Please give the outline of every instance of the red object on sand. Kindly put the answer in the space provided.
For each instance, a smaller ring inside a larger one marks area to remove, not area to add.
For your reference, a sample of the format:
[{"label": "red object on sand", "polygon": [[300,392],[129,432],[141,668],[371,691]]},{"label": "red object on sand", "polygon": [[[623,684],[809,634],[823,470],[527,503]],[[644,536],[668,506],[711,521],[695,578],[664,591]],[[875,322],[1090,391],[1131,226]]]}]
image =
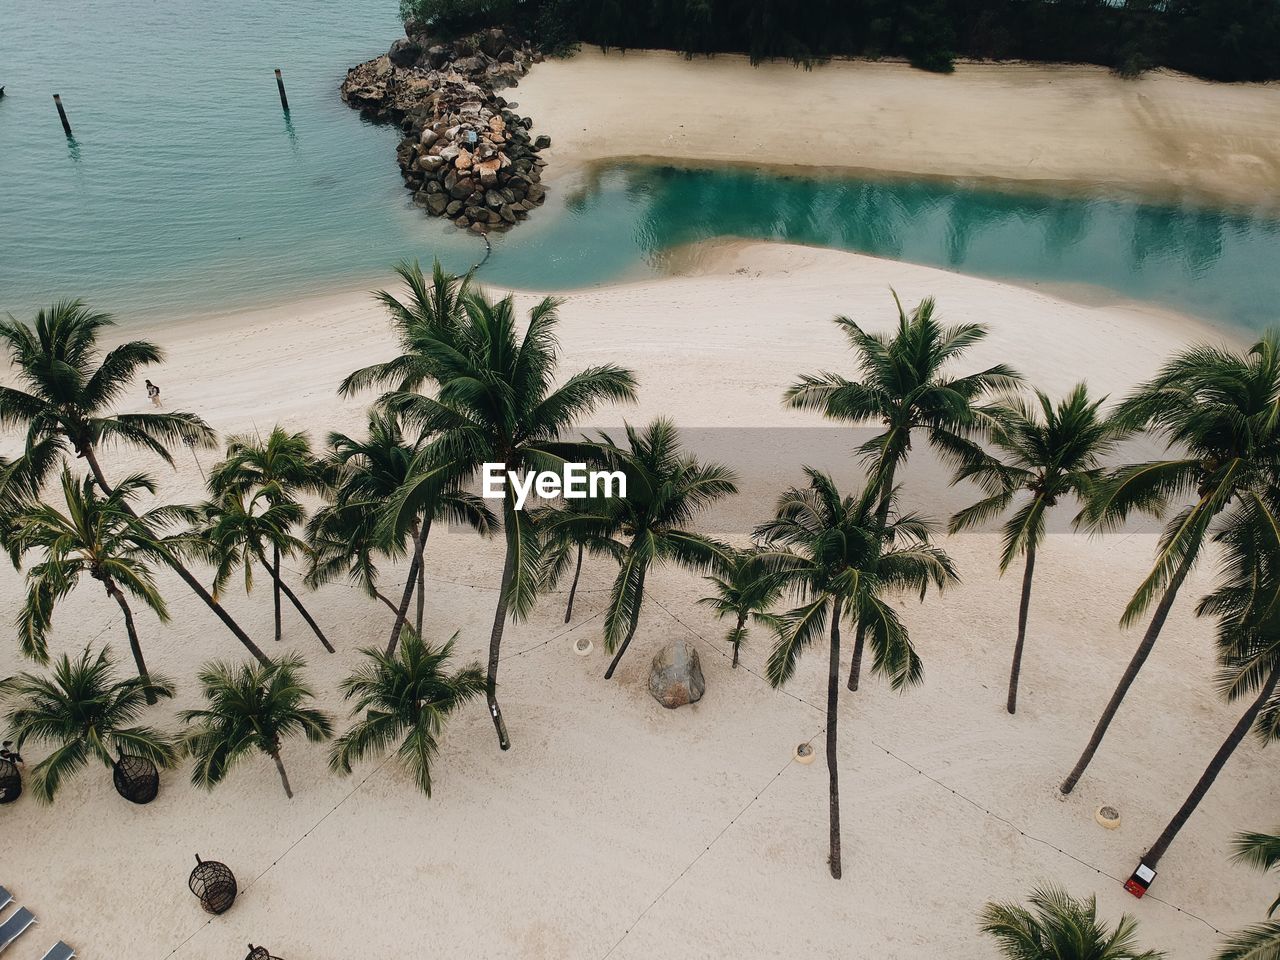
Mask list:
[{"label": "red object on sand", "polygon": [[1131,876],[1124,884],[1125,890],[1135,897],[1140,899],[1144,896],[1156,875],[1156,871],[1144,863],[1140,863]]}]

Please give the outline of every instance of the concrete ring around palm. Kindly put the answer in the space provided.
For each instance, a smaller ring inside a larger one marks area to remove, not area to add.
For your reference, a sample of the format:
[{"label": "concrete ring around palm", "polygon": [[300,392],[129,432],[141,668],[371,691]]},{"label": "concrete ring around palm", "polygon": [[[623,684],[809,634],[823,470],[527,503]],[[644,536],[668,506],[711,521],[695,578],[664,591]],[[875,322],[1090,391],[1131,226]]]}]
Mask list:
[{"label": "concrete ring around palm", "polygon": [[795,751],[794,758],[797,763],[807,765],[812,763],[816,757],[816,753],[813,748],[809,743],[805,742],[798,745]]},{"label": "concrete ring around palm", "polygon": [[589,638],[583,637],[579,637],[572,645],[573,652],[580,656],[584,657],[590,655],[594,649],[594,644]]},{"label": "concrete ring around palm", "polygon": [[1120,826],[1121,820],[1119,812],[1113,807],[1107,805],[1103,805],[1098,808],[1095,813],[1095,818],[1098,823],[1108,830],[1114,830]]}]

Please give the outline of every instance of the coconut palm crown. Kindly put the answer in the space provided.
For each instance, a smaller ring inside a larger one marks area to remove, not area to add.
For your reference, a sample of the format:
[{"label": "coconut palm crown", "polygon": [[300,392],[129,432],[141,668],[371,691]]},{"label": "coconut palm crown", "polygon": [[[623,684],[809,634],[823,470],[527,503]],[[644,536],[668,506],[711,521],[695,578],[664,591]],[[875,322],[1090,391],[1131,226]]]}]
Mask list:
[{"label": "coconut palm crown", "polygon": [[152,727],[135,724],[150,702],[174,696],[174,688],[165,678],[119,677],[108,647],[94,654],[87,647],[78,657],[60,656],[48,677],[25,673],[0,681],[0,699],[9,703],[5,718],[18,752],[29,741],[51,745],[54,749],[32,769],[32,790],[40,800],[51,803],[60,787],[93,759],[110,768],[122,754],[144,757],[161,769],[174,765],[180,754],[172,737]]}]

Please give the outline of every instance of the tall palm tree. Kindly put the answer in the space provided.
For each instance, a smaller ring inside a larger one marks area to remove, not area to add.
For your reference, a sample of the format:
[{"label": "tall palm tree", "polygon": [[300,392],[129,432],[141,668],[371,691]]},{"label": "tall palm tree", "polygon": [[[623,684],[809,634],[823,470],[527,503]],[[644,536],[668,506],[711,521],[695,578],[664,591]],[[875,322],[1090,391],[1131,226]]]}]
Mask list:
[{"label": "tall palm tree", "polygon": [[954,481],[970,480],[978,484],[986,496],[952,516],[949,528],[952,533],[988,522],[1020,500],[1019,506],[1003,527],[1003,546],[999,567],[1002,575],[1020,553],[1025,558],[1017,630],[1006,703],[1007,712],[1015,714],[1036,555],[1045,533],[1045,515],[1067,495],[1084,502],[1102,474],[1101,459],[1113,449],[1122,431],[1098,413],[1103,400],[1089,400],[1085,383],[1080,383],[1055,406],[1046,393],[1036,390],[1036,406],[1014,398],[995,403],[987,411],[989,441],[996,454],[980,451],[965,457]]},{"label": "tall palm tree", "polygon": [[431,766],[439,751],[439,741],[448,718],[470,700],[482,696],[486,686],[485,673],[477,661],[454,673],[448,669],[458,634],[439,647],[424,642],[416,632],[408,628],[396,654],[390,655],[374,647],[361,650],[366,662],[341,684],[346,700],[354,700],[352,717],[361,717],[350,730],[335,741],[330,757],[330,768],[345,775],[351,772],[353,763],[396,746],[397,760],[411,773],[419,786],[429,798],[432,790]]},{"label": "tall palm tree", "polygon": [[1251,696],[1246,708],[1174,816],[1141,860],[1153,870],[1251,729],[1264,745],[1280,738],[1280,695],[1276,694],[1280,676],[1280,488],[1272,488],[1264,495],[1252,490],[1241,493],[1241,500],[1224,515],[1222,528],[1213,538],[1223,545],[1223,579],[1219,587],[1198,605],[1197,614],[1218,616],[1217,640],[1221,668],[1219,687],[1229,701]]},{"label": "tall palm tree", "polygon": [[[1213,960],[1278,960],[1280,956],[1280,921],[1272,919],[1280,905],[1280,896],[1268,908],[1267,920],[1236,932],[1223,944]],[[1236,835],[1234,860],[1264,871],[1270,871],[1280,865],[1280,835],[1249,832]]]},{"label": "tall palm tree", "polygon": [[604,623],[605,646],[614,656],[604,676],[610,680],[635,635],[641,615],[647,574],[654,565],[673,564],[699,572],[723,569],[732,556],[732,548],[689,528],[698,515],[719,499],[737,492],[735,474],[721,463],[704,463],[684,451],[673,422],[659,417],[642,430],[626,425],[626,448],[619,447],[608,434],[600,434],[604,461],[622,471],[626,478],[626,497],[597,498],[597,512],[563,512],[549,529],[575,531],[571,536],[604,538],[613,535],[612,550],[621,567],[612,586]]},{"label": "tall palm tree", "polygon": [[290,655],[268,663],[235,665],[225,662],[211,662],[198,674],[207,708],[182,711],[181,717],[188,727],[183,737],[188,751],[196,761],[191,782],[208,789],[223,781],[233,767],[255,750],[273,760],[287,797],[292,799],[293,793],[280,753],[285,739],[302,733],[312,743],[322,742],[332,736],[332,722],[325,713],[308,705],[314,695],[298,676],[305,664],[300,657]]},{"label": "tall palm tree", "polygon": [[[325,475],[322,465],[313,454],[309,437],[305,432],[290,433],[277,424],[265,440],[257,436],[234,436],[227,441],[226,457],[211,469],[208,479],[208,486],[216,498],[228,493],[248,495],[262,489],[271,503],[295,502],[300,493],[320,494],[326,488]],[[273,544],[271,559],[274,613],[274,635],[277,642],[282,639],[282,592],[279,584],[281,555],[278,545]]]},{"label": "tall palm tree", "polygon": [[1035,889],[1029,899],[1031,910],[1017,903],[988,903],[980,915],[982,931],[995,939],[1005,960],[1159,960],[1166,954],[1141,948],[1136,941],[1137,921],[1126,913],[1112,930],[1097,916],[1096,898],[1092,896],[1086,900],[1074,898],[1059,888],[1048,886]]},{"label": "tall palm tree", "polygon": [[1130,601],[1121,619],[1122,626],[1132,625],[1159,597],[1145,633],[1074,768],[1060,786],[1062,794],[1070,793],[1090,763],[1126,695],[1155,644],[1185,578],[1193,568],[1223,509],[1247,491],[1260,491],[1274,484],[1280,471],[1280,418],[1276,417],[1276,397],[1280,395],[1280,333],[1268,332],[1245,353],[1210,347],[1195,347],[1176,356],[1114,412],[1115,422],[1125,429],[1149,429],[1168,443],[1171,455],[1166,459],[1122,467],[1104,481],[1086,506],[1084,517],[1096,530],[1115,530],[1135,511],[1161,516],[1171,503],[1188,496],[1193,499],[1169,520],[1162,535],[1155,564]]},{"label": "tall palm tree", "polygon": [[[612,364],[586,368],[555,386],[560,345],[555,334],[557,301],[547,297],[532,309],[523,335],[519,332],[513,297],[494,302],[476,292],[463,299],[464,316],[455,323],[416,326],[412,333],[413,375],[399,382],[399,387],[430,381],[439,388],[433,397],[397,389],[383,398],[383,404],[434,438],[419,455],[422,466],[392,502],[385,521],[391,530],[403,530],[418,512],[444,489],[476,474],[483,463],[497,464],[503,473],[562,468],[567,458],[582,459],[581,445],[561,441],[581,418],[605,402],[634,400],[636,382],[630,372]],[[487,673],[487,700],[501,749],[509,749],[510,741],[496,694],[501,642],[507,616],[525,617],[533,607],[540,581],[539,540],[530,516],[515,507],[515,494],[508,483],[502,506],[506,550],[491,634]],[[388,377],[370,374],[359,382],[374,378],[386,383]],[[393,646],[400,623],[392,631]]]},{"label": "tall palm tree", "polygon": [[[818,411],[830,419],[855,425],[880,425],[883,429],[858,448],[871,470],[871,486],[877,499],[876,521],[884,527],[898,471],[907,463],[916,431],[923,431],[928,443],[945,457],[972,456],[974,449],[969,437],[979,424],[978,408],[992,392],[1016,388],[1022,378],[1007,365],[997,364],[966,376],[952,376],[948,371],[968,350],[986,338],[988,328],[980,324],[943,325],[935,315],[936,301],[927,297],[908,315],[894,291],[899,321],[892,335],[869,333],[849,317],[839,316],[834,321],[849,341],[861,379],[854,381],[830,372],[802,376],[784,395],[788,407]],[[858,690],[865,637],[857,632],[847,688]]]},{"label": "tall palm tree", "polygon": [[139,678],[148,682],[148,673],[127,593],[153,611],[162,623],[169,621],[167,607],[155,584],[152,565],[168,555],[162,528],[190,516],[183,508],[163,506],[138,514],[124,508],[139,492],[154,493],[154,483],[142,475],[129,476],[104,497],[96,491],[92,476],[77,481],[65,465],[60,478],[66,513],[49,504],[27,502],[7,517],[4,539],[16,568],[30,552],[38,550],[41,558],[27,572],[27,597],[17,619],[22,652],[43,664],[48,661],[47,638],[56,605],[76,588],[84,574],[99,582],[121,610]]},{"label": "tall palm tree", "polygon": [[[615,556],[616,550],[613,538],[617,531],[611,527],[601,529],[600,524],[606,519],[605,504],[599,503],[600,498],[588,496],[563,499],[563,504],[544,507],[534,512],[534,521],[543,531],[543,588],[549,590],[554,589],[572,564],[573,573],[567,598],[564,623],[570,623],[586,552]],[[596,516],[596,523],[592,529],[585,529],[575,525],[575,518],[585,515]]]},{"label": "tall palm tree", "polygon": [[264,568],[276,587],[283,592],[328,652],[334,652],[334,648],[312,615],[279,573],[278,563],[273,563],[266,554],[269,546],[275,558],[306,552],[306,544],[291,531],[303,520],[303,508],[294,500],[273,500],[271,487],[261,487],[251,494],[241,490],[229,489],[216,499],[200,504],[198,521],[191,533],[190,543],[193,550],[200,550],[215,564],[214,593],[219,596],[236,570],[242,570],[246,594],[252,590],[254,563]]},{"label": "tall palm tree", "polygon": [[30,740],[55,746],[51,753],[32,768],[32,786],[37,798],[50,803],[61,785],[94,758],[109,768],[124,754],[143,757],[161,769],[173,765],[180,755],[172,738],[152,727],[134,725],[148,703],[173,696],[174,688],[167,680],[157,677],[118,678],[109,649],[104,648],[95,655],[87,648],[74,660],[64,654],[56,661],[49,677],[24,673],[0,681],[0,699],[12,701],[5,715],[17,752]]},{"label": "tall palm tree", "polygon": [[[421,634],[425,591],[424,553],[432,524],[441,520],[470,527],[485,536],[496,530],[496,519],[482,499],[453,484],[438,485],[404,526],[385,523],[387,509],[404,487],[428,466],[420,455],[424,441],[408,442],[397,414],[376,408],[369,413],[367,439],[356,439],[337,432],[330,434],[327,467],[333,481],[332,502],[319,510],[308,527],[308,538],[315,554],[307,582],[316,585],[344,575],[387,606],[397,616],[387,653],[394,653],[414,589],[417,594],[416,630]],[[410,570],[400,606],[378,591],[375,553],[396,557],[405,554],[407,542],[412,544]]]},{"label": "tall palm tree", "polygon": [[785,577],[778,571],[769,569],[762,556],[751,550],[735,551],[722,575],[710,575],[705,578],[714,586],[714,594],[699,599],[698,603],[710,607],[720,619],[732,617],[736,621],[725,638],[732,648],[732,667],[737,668],[740,649],[749,632],[749,624],[765,627],[775,633],[782,629],[782,619],[769,611],[781,598],[785,584]]},{"label": "tall palm tree", "polygon": [[830,627],[826,736],[826,756],[829,775],[830,843],[829,866],[834,879],[842,874],[837,754],[837,729],[840,680],[840,624],[843,619],[862,624],[872,646],[872,671],[886,675],[893,689],[904,690],[923,681],[923,665],[910,640],[909,633],[884,595],[891,591],[918,590],[922,597],[930,583],[940,589],[958,579],[951,561],[943,551],[929,545],[930,524],[915,515],[894,516],[892,509],[882,527],[879,521],[879,489],[870,485],[860,495],[843,497],[826,473],[807,466],[808,487],[785,490],[777,504],[776,517],[757,528],[756,534],[767,548],[762,555],[772,568],[784,573],[789,585],[801,596],[802,604],[783,616],[783,629],[767,663],[767,679],[777,688],[791,679],[801,654]]},{"label": "tall palm tree", "polygon": [[[213,445],[214,433],[198,415],[182,412],[114,413],[110,410],[141,369],[163,361],[162,350],[148,341],[128,341],[100,356],[98,336],[115,322],[109,315],[91,311],[80,300],[68,300],[39,311],[30,326],[12,318],[0,322],[0,339],[25,390],[0,385],[0,426],[23,428],[26,432],[25,453],[14,466],[14,481],[31,491],[47,478],[68,448],[85,461],[104,493],[112,490],[97,455],[100,447],[111,442],[145,448],[172,466],[173,461],[166,445],[178,441],[205,448]],[[254,656],[263,661],[266,655],[181,562],[171,553],[165,561]]]}]

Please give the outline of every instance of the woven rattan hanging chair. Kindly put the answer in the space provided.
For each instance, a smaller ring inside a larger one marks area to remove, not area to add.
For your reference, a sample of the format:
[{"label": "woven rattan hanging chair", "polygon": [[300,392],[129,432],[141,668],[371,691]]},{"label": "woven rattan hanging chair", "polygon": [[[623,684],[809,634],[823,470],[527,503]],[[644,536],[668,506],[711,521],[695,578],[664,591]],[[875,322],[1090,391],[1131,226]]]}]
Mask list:
[{"label": "woven rattan hanging chair", "polygon": [[16,764],[8,760],[0,760],[0,804],[7,804],[16,801],[22,792],[22,780],[20,771]]},{"label": "woven rattan hanging chair", "polygon": [[215,914],[222,914],[231,907],[237,894],[237,884],[233,873],[225,864],[215,861],[204,861],[197,855],[197,865],[190,874],[189,887],[199,900],[206,911]]},{"label": "woven rattan hanging chair", "polygon": [[153,762],[146,758],[134,755],[122,754],[113,765],[113,780],[115,788],[121,796],[135,804],[146,804],[154,800],[158,792],[159,780],[159,771]]}]

